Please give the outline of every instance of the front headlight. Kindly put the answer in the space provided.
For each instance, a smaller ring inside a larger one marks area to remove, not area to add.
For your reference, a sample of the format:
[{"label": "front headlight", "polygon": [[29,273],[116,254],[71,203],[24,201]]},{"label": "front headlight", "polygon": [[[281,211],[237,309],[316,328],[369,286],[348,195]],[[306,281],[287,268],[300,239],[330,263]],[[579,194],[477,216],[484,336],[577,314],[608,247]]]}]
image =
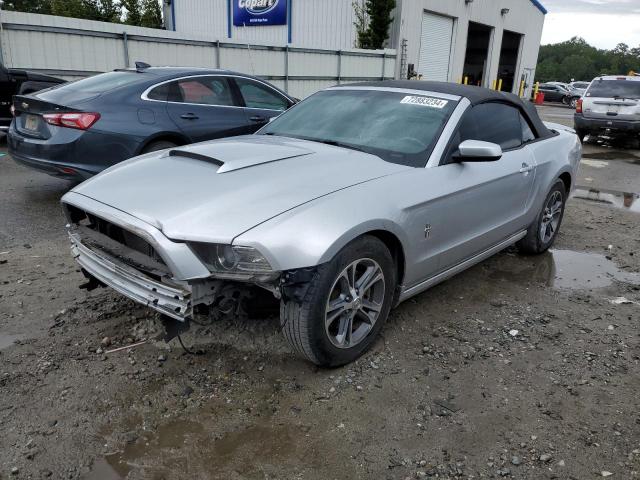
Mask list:
[{"label": "front headlight", "polygon": [[247,276],[271,274],[274,273],[271,266],[264,256],[257,250],[253,247],[217,244],[195,243],[190,243],[190,245],[199,258],[203,261],[212,273],[222,276],[244,277]]}]

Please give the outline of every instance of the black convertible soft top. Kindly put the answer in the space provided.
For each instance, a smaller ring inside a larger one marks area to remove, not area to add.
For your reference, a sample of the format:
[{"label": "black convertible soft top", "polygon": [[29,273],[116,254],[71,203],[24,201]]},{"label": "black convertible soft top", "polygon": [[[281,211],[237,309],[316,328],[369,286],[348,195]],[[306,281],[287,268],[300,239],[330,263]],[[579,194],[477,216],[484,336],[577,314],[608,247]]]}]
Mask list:
[{"label": "black convertible soft top", "polygon": [[475,86],[465,85],[454,83],[431,81],[385,80],[386,81],[363,82],[345,85],[344,86],[381,87],[418,90],[436,92],[464,97],[468,99],[472,105],[475,105],[492,101],[497,101],[510,104],[519,109],[528,119],[538,137],[543,138],[550,137],[555,134],[545,126],[539,116],[536,109],[531,102],[522,101],[517,95],[511,93],[503,92]]}]

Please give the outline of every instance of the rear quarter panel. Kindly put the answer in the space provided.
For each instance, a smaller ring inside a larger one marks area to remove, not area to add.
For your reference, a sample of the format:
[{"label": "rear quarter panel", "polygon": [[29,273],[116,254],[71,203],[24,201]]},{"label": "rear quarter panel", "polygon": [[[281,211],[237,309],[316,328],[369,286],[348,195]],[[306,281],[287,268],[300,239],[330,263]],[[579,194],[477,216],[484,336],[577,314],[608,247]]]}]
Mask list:
[{"label": "rear quarter panel", "polygon": [[563,174],[568,174],[571,179],[571,191],[575,186],[580,159],[582,154],[582,146],[576,134],[569,130],[563,130],[559,128],[554,130],[558,133],[552,137],[532,143],[528,147],[531,151],[536,161],[536,166],[533,190],[527,210],[527,217],[528,223],[532,223],[540,211],[547,194],[557,179]]}]

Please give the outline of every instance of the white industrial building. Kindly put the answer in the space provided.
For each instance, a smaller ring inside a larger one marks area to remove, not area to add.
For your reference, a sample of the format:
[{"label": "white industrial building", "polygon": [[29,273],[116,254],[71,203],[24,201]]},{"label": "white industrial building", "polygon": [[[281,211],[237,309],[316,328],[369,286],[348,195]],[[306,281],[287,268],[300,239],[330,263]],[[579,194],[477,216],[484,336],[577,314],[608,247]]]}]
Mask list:
[{"label": "white industrial building", "polygon": [[[538,0],[396,0],[397,6],[394,12],[387,48],[395,49],[397,57],[395,76],[403,79],[412,68],[423,79],[470,83],[490,87],[501,81],[502,90],[517,93],[522,79],[529,90],[533,80],[546,10]],[[168,28],[184,34],[193,34],[216,40],[339,50],[354,48],[356,36],[353,0],[165,0],[165,17]],[[247,9],[259,16],[265,12],[274,13],[276,9],[281,9],[280,16],[272,24],[267,17],[262,24],[260,20],[248,20]]]}]

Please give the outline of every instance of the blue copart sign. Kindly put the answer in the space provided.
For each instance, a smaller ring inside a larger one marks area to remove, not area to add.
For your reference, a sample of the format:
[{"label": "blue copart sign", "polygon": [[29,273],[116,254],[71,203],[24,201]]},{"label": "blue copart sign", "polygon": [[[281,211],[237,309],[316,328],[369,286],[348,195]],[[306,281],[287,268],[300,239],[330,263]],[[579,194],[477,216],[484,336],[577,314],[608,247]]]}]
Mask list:
[{"label": "blue copart sign", "polygon": [[233,24],[236,26],[253,26],[276,25],[287,25],[287,0],[233,0]]}]

